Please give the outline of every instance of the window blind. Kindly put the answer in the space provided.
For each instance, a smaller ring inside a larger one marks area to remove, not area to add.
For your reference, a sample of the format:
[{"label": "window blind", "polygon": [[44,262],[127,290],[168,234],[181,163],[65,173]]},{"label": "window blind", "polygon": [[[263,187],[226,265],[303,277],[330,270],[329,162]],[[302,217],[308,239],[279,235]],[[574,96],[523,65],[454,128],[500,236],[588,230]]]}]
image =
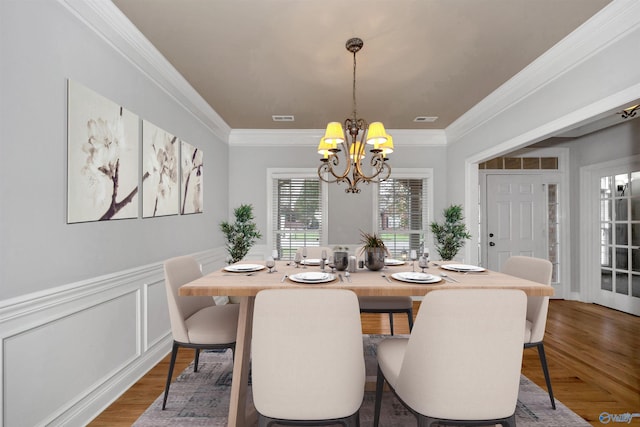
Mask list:
[{"label": "window blind", "polygon": [[307,178],[275,178],[273,188],[273,225],[275,246],[281,259],[293,259],[297,247],[306,246],[320,246],[320,241],[322,234],[322,224],[321,187],[319,179]]},{"label": "window blind", "polygon": [[424,239],[427,222],[426,214],[427,210],[427,190],[426,179],[402,179],[392,178],[380,183],[378,187],[378,230],[392,257],[399,257],[403,251],[409,251],[414,249],[420,252],[424,249]]}]

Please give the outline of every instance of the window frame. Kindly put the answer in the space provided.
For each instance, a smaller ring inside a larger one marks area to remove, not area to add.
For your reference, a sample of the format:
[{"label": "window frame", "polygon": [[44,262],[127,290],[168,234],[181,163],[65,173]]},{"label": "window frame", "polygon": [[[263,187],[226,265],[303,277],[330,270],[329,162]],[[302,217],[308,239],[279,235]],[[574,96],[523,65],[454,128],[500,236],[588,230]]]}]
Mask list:
[{"label": "window frame", "polygon": [[269,253],[275,248],[274,233],[275,234],[273,213],[274,209],[274,181],[277,179],[317,179],[320,183],[321,195],[320,199],[321,207],[321,223],[322,223],[319,246],[326,246],[328,238],[328,229],[329,225],[328,216],[328,185],[318,177],[317,170],[313,168],[268,168],[266,181],[267,189],[267,246]]}]

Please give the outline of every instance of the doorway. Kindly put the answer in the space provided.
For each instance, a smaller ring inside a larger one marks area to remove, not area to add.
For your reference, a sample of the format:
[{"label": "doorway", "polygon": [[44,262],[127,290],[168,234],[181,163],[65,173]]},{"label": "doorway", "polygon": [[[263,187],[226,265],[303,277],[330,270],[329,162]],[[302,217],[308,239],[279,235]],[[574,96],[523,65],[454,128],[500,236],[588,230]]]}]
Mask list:
[{"label": "doorway", "polygon": [[640,315],[640,155],[629,158],[583,168],[581,175],[582,183],[581,196],[584,201],[583,210],[585,214],[583,228],[589,230],[584,237],[582,261],[587,262],[583,278],[591,301],[601,305],[636,315]]}]

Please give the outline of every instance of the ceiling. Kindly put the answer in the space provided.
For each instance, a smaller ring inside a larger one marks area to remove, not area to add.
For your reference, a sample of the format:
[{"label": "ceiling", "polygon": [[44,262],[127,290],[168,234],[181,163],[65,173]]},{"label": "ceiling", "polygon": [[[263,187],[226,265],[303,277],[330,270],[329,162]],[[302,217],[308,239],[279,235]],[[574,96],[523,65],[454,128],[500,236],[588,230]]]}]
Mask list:
[{"label": "ceiling", "polygon": [[[382,121],[387,129],[444,129],[476,104],[608,4],[610,0],[132,0],[111,0],[233,129],[322,129],[330,121],[342,121],[352,115],[353,55],[345,49],[345,42],[352,37],[362,38],[365,46],[357,55],[356,92],[358,117],[370,122]],[[272,115],[294,115],[294,122],[273,122]],[[437,116],[435,123],[414,123],[416,116]]]}]

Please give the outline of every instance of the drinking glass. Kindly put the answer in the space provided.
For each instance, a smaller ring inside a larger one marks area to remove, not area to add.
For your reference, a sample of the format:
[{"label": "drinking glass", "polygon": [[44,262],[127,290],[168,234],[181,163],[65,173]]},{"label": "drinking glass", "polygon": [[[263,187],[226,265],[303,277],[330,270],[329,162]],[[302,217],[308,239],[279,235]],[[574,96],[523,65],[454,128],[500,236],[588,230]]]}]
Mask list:
[{"label": "drinking glass", "polygon": [[427,268],[428,268],[428,257],[423,255],[423,256],[420,257],[418,261],[419,262],[419,266],[422,270],[422,273],[424,273],[424,269]]},{"label": "drinking glass", "polygon": [[327,260],[327,252],[326,250],[322,250],[321,255],[322,261],[321,268],[324,272],[326,262]]},{"label": "drinking glass", "polygon": [[410,253],[410,258],[412,261],[412,269],[415,273],[415,261],[418,259],[417,252],[416,250],[411,250]]},{"label": "drinking glass", "polygon": [[299,268],[299,266],[301,262],[301,256],[300,252],[296,252],[295,256],[294,257],[294,262],[296,267],[294,268]]},{"label": "drinking glass", "polygon": [[335,261],[333,256],[329,256],[327,264],[330,268],[332,273],[336,272],[335,271],[336,266],[335,265]]},{"label": "drinking glass", "polygon": [[272,273],[276,270],[271,271],[275,266],[275,260],[271,257],[267,258],[265,265],[269,269],[268,273]]},{"label": "drinking glass", "polygon": [[302,248],[302,257],[304,261],[303,264],[303,268],[306,268],[306,266],[307,250],[306,246]]}]

